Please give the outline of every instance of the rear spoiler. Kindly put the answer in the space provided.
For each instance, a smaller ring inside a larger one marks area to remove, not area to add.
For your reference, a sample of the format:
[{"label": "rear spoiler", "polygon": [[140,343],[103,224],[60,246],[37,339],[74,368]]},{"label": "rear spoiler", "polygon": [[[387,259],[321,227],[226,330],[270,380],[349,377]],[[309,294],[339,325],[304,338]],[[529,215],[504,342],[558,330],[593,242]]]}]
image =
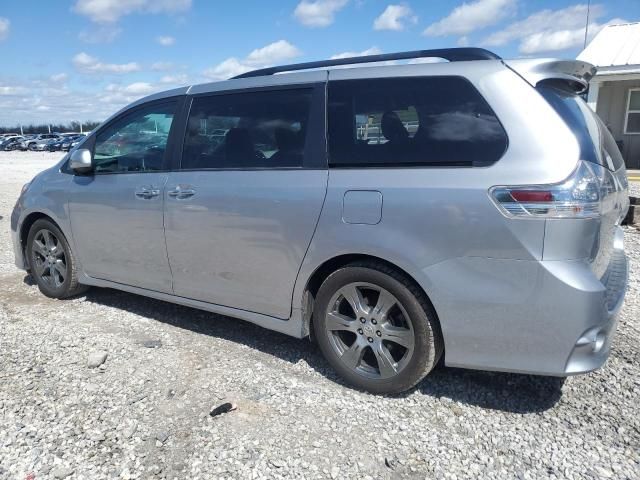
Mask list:
[{"label": "rear spoiler", "polygon": [[504,60],[505,65],[518,74],[534,87],[540,84],[549,82],[560,83],[565,87],[578,94],[582,93],[587,89],[590,79],[596,74],[597,68],[593,65],[586,62],[575,60],[535,59],[519,59],[517,60]]}]

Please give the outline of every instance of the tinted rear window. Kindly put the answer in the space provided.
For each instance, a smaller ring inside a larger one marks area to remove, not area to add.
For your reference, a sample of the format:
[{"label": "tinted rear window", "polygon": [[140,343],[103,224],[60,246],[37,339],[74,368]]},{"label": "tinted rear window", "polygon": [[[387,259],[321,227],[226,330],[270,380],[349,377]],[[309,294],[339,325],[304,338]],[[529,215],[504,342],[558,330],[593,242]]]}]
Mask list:
[{"label": "tinted rear window", "polygon": [[184,146],[181,169],[251,168],[302,167],[312,100],[312,90],[307,88],[277,91],[262,91],[208,96],[194,98],[189,116],[188,125]]},{"label": "tinted rear window", "polygon": [[598,116],[584,101],[581,97],[572,92],[553,85],[548,84],[536,87],[540,93],[561,117],[573,132],[579,143],[581,151],[581,159],[595,163],[616,170],[624,165],[624,160],[611,133]]},{"label": "tinted rear window", "polygon": [[466,166],[491,164],[502,156],[507,146],[507,136],[502,126],[488,104],[470,82],[460,77],[414,77],[404,78],[352,80],[329,82],[328,126],[330,166],[337,167],[362,166],[385,167],[416,166]]}]

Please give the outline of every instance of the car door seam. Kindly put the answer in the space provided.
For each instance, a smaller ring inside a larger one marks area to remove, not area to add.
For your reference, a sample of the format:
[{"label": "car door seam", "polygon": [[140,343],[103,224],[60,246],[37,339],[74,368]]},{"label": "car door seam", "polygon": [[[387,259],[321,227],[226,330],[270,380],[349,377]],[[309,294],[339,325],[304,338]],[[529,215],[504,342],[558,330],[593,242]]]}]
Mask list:
[{"label": "car door seam", "polygon": [[165,249],[165,255],[166,257],[170,275],[170,286],[172,294],[175,294],[174,285],[174,280],[171,263],[168,251],[167,239],[166,230],[166,193],[167,187],[171,173],[168,173],[164,178],[164,182],[161,186],[162,218],[162,224],[163,238]]}]

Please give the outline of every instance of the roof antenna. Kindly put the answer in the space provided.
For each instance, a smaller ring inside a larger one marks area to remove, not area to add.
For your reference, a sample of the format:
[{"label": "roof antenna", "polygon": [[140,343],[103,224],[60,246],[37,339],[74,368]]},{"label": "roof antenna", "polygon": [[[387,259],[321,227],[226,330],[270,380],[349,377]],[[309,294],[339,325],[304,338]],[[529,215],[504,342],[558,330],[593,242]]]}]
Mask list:
[{"label": "roof antenna", "polygon": [[584,40],[583,50],[586,48],[587,42],[589,24],[590,10],[590,0],[588,0],[587,11]]}]

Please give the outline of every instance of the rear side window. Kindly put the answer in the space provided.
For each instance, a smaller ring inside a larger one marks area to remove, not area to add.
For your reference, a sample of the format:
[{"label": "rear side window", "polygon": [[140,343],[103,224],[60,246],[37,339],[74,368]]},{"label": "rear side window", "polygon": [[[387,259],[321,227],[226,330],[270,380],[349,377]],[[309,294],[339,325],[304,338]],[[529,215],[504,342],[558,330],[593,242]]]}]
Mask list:
[{"label": "rear side window", "polygon": [[581,97],[573,92],[552,83],[538,85],[537,89],[560,116],[573,132],[579,143],[581,151],[581,159],[601,165],[615,171],[624,165],[624,160],[611,133],[598,116],[584,101]]},{"label": "rear side window", "polygon": [[508,140],[505,131],[487,103],[470,82],[460,77],[415,77],[409,78],[374,79],[335,81],[329,83],[328,124],[330,167],[343,167],[462,166],[485,165],[498,161],[506,149]]},{"label": "rear side window", "polygon": [[263,91],[197,97],[193,99],[185,138],[181,168],[186,169],[255,168],[302,167],[309,122],[313,90],[305,88],[291,90]]},{"label": "rear side window", "polygon": [[573,92],[557,87],[552,84],[544,84],[537,87],[538,91],[547,101],[564,121],[573,132],[579,143],[581,151],[581,159],[602,165],[602,160],[598,152],[597,146],[599,143],[599,127],[595,116],[590,109],[580,97]]}]

